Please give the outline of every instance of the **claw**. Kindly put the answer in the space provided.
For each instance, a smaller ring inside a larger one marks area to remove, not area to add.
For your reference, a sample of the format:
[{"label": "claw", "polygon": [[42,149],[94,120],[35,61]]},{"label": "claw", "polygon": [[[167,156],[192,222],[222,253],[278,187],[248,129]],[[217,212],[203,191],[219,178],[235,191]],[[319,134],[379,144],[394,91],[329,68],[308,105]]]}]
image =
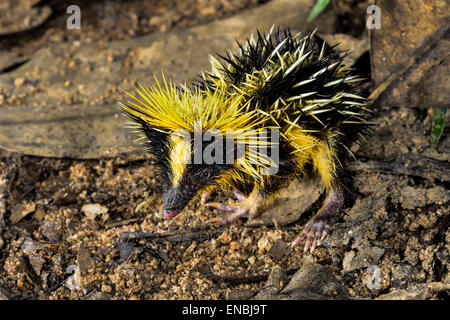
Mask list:
[{"label": "claw", "polygon": [[304,252],[307,252],[309,248],[312,253],[317,246],[318,246],[320,241],[324,239],[328,232],[329,227],[328,221],[320,218],[319,219],[315,219],[307,225],[301,234],[293,241],[291,245],[294,246],[298,244],[306,239],[304,248]]},{"label": "claw", "polygon": [[210,223],[213,222],[218,222],[222,224],[227,224],[232,222],[239,218],[246,217],[253,218],[257,214],[258,210],[262,203],[261,198],[258,193],[253,193],[253,198],[250,194],[250,197],[245,196],[244,194],[234,189],[234,195],[239,202],[232,204],[223,204],[216,202],[211,202],[206,204],[207,207],[211,207],[223,211],[230,212],[234,212],[232,215],[224,218],[215,218],[207,221]]},{"label": "claw", "polygon": [[207,221],[209,223],[214,222],[218,222],[221,224],[228,224],[236,220],[236,219],[244,217],[248,215],[249,209],[245,207],[241,207],[241,208],[236,207],[236,209],[231,211],[235,211],[235,213],[230,216],[227,216],[223,218],[217,217],[219,218],[214,218]]},{"label": "claw", "polygon": [[211,194],[211,191],[204,191],[201,197],[201,209],[202,213],[206,213],[205,212],[206,203]]},{"label": "claw", "polygon": [[[248,215],[249,209],[245,207],[241,207],[241,208],[236,207],[234,210],[230,210],[235,212],[233,215],[224,217],[225,218],[219,218],[221,217],[211,219],[206,222],[208,223],[213,223],[228,224],[239,218],[240,218],[244,217]],[[224,206],[227,207],[229,206]]]},{"label": "claw", "polygon": [[211,203],[207,203],[206,206],[209,207],[215,208],[222,211],[231,212],[236,210],[237,208],[236,206],[223,204],[216,202],[209,202]]},{"label": "claw", "polygon": [[329,231],[330,225],[328,224],[326,224],[324,230],[323,228],[322,234],[320,238],[320,241],[324,240],[325,238],[328,234],[328,229]]}]

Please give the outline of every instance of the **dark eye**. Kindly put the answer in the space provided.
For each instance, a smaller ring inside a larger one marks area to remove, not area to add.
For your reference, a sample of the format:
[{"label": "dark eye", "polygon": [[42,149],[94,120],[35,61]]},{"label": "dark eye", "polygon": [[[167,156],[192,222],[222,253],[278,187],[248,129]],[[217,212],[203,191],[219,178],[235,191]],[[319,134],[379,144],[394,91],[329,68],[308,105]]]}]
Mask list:
[{"label": "dark eye", "polygon": [[206,179],[208,179],[211,175],[212,174],[208,171],[201,171],[199,174],[201,178]]}]

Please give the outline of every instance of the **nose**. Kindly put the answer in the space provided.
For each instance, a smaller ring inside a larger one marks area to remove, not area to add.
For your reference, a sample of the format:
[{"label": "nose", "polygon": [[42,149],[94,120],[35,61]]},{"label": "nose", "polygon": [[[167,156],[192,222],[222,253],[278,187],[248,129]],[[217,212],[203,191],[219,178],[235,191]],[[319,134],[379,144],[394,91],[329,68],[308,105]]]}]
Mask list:
[{"label": "nose", "polygon": [[163,212],[164,216],[168,218],[172,218],[179,214],[190,201],[195,194],[195,190],[185,187],[179,187],[177,188],[171,188],[164,193],[163,198]]},{"label": "nose", "polygon": [[163,213],[166,218],[172,218],[176,216],[179,212],[179,211],[168,209],[164,208],[166,209],[163,209]]}]

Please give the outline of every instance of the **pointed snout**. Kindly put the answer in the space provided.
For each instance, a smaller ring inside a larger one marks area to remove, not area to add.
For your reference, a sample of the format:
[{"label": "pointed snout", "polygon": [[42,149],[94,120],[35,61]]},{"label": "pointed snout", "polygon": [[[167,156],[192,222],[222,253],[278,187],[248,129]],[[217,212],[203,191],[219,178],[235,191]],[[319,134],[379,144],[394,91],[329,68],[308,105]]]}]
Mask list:
[{"label": "pointed snout", "polygon": [[164,216],[168,218],[172,218],[179,214],[196,194],[199,189],[193,186],[184,186],[182,187],[173,187],[164,193],[163,200],[163,212]]}]

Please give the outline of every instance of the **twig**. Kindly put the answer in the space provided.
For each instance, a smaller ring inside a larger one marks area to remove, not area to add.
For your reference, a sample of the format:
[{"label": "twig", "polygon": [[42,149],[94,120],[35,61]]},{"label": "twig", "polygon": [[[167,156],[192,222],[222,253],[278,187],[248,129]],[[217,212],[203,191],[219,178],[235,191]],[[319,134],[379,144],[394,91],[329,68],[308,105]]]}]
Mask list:
[{"label": "twig", "polygon": [[105,224],[105,228],[109,229],[110,228],[114,228],[119,227],[125,225],[131,224],[138,221],[140,219],[138,218],[134,218],[130,219],[118,221],[116,221],[110,222]]},{"label": "twig", "polygon": [[133,232],[123,232],[119,235],[121,239],[127,241],[149,240],[162,242],[166,241],[173,242],[180,242],[197,240],[202,241],[210,239],[219,235],[223,232],[224,228],[210,229],[198,228],[194,228],[186,231],[178,231],[159,233]]},{"label": "twig", "polygon": [[356,161],[349,163],[346,167],[347,170],[352,171],[379,172],[385,172],[395,174],[401,174],[422,177],[428,179],[437,179],[441,181],[450,181],[450,163],[447,161],[443,161],[410,153],[408,154],[404,154],[397,158],[392,158],[381,161],[370,160],[366,162]]},{"label": "twig", "polygon": [[10,289],[6,287],[5,286],[0,284],[0,300],[13,300],[14,298],[14,296]]},{"label": "twig", "polygon": [[212,280],[216,282],[224,282],[232,284],[256,283],[262,282],[267,280],[270,272],[265,272],[262,274],[257,275],[241,276],[218,275],[214,271],[210,263],[207,262],[209,268],[203,267],[202,270],[203,274]]},{"label": "twig", "polygon": [[[233,284],[238,284],[259,283],[265,281],[267,281],[270,274],[270,272],[268,271],[258,275],[238,276],[221,275],[217,275],[214,271],[211,265],[208,263],[209,268],[203,268],[202,272],[210,279],[216,282],[223,282]],[[299,270],[298,268],[295,268],[287,270],[287,275],[292,275]]]}]

